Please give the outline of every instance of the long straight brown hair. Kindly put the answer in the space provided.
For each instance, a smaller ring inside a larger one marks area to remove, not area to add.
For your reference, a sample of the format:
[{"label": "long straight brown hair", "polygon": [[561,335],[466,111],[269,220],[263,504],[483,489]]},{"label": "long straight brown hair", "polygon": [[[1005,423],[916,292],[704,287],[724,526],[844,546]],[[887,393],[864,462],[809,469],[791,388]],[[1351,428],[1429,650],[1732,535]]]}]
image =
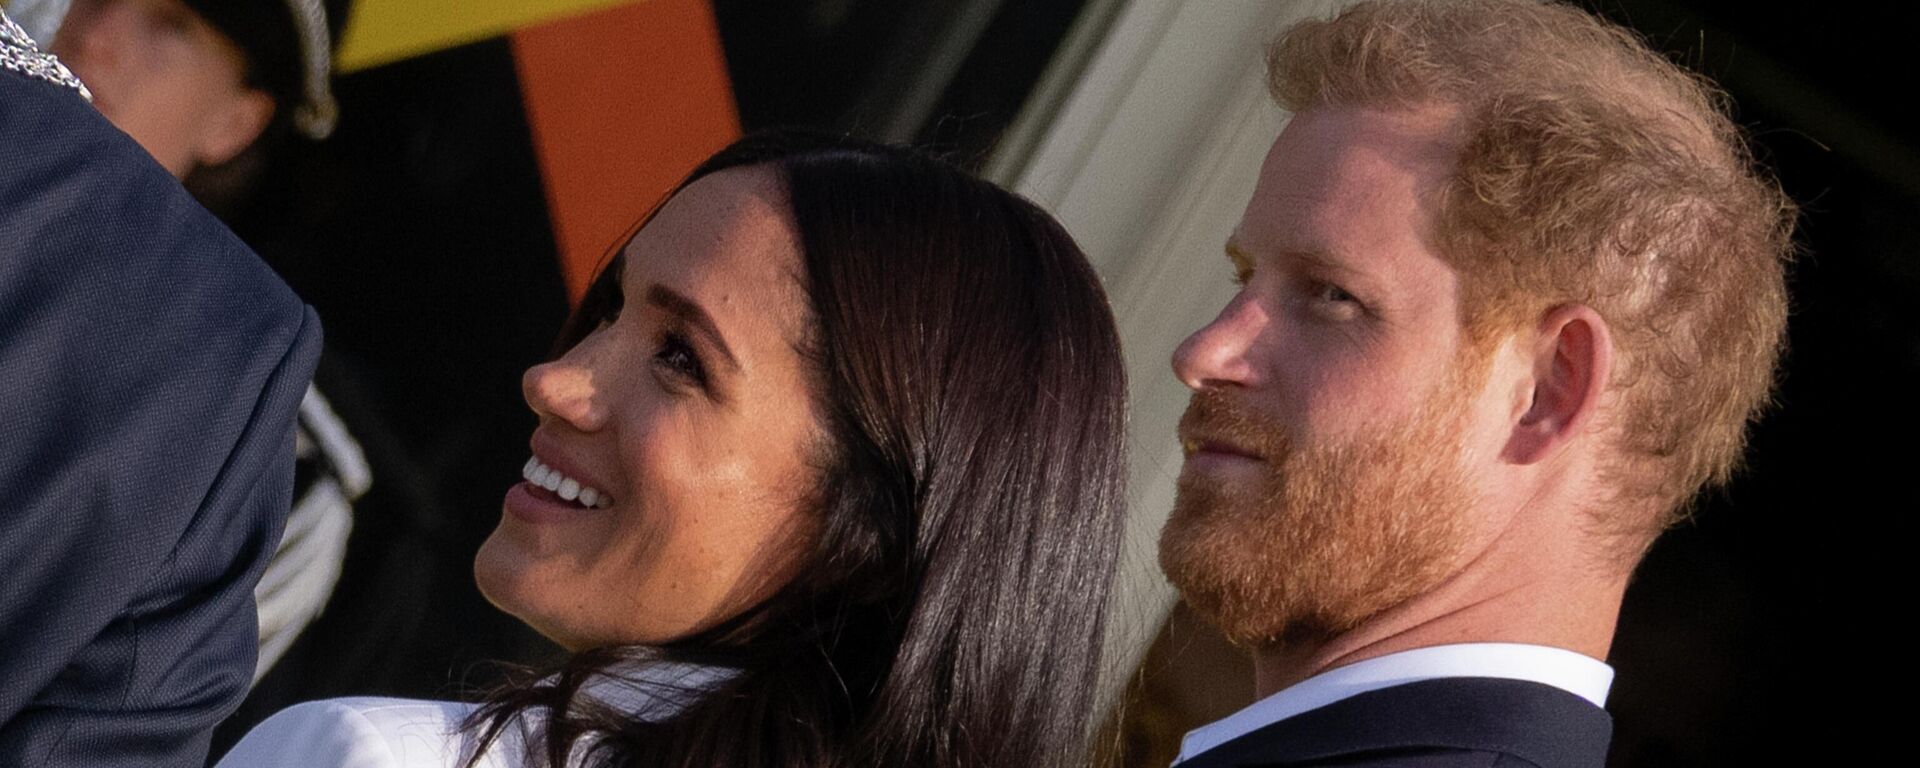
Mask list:
[{"label": "long straight brown hair", "polygon": [[[1059,766],[1084,764],[1095,681],[1123,514],[1125,380],[1117,334],[1099,279],[1070,237],[1039,207],[941,162],[903,149],[804,134],[771,132],[742,139],[699,166],[681,186],[723,169],[756,165],[774,170],[784,184],[802,248],[805,287],[816,324],[810,344],[828,440],[817,483],[822,525],[797,577],[752,609],[705,631],[660,647],[614,647],[588,652],[496,692],[467,724],[489,743],[524,714],[547,723],[529,743],[529,764],[636,766]],[[678,691],[676,713],[644,719],[579,694],[583,684],[666,661],[718,665],[739,671],[708,689]],[[596,280],[558,343],[562,351],[584,337],[620,301],[617,258]]]}]

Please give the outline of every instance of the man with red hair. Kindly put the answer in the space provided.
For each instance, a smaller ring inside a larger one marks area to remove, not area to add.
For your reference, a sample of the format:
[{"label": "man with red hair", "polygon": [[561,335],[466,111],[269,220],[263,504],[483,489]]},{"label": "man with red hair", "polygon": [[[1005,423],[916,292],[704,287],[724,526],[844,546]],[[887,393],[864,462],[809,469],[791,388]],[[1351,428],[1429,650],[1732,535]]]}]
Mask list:
[{"label": "man with red hair", "polygon": [[1179,430],[1187,454],[1175,509],[1161,540],[1161,564],[1187,601],[1233,640],[1255,651],[1257,704],[1187,735],[1179,764],[1199,768],[1253,764],[1602,766],[1612,726],[1602,706],[1613,675],[1605,659],[1629,575],[1650,544],[1701,488],[1726,481],[1741,457],[1745,428],[1767,401],[1784,330],[1792,206],[1750,158],[1714,91],[1625,32],[1574,8],[1535,0],[1377,0],[1283,32],[1267,52],[1272,95],[1294,115],[1266,158],[1257,188],[1225,250],[1241,292],[1174,354],[1174,371],[1195,393]]}]

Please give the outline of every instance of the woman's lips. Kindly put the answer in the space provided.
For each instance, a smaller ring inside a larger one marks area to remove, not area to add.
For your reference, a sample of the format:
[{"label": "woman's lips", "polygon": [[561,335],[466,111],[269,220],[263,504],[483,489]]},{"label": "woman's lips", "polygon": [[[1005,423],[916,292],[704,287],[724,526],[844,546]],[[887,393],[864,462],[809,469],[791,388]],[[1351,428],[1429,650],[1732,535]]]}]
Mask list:
[{"label": "woman's lips", "polygon": [[556,523],[589,517],[614,505],[611,495],[587,485],[546,463],[537,455],[528,460],[522,471],[523,481],[509,488],[503,503],[507,512],[525,521],[533,523]]},{"label": "woman's lips", "polygon": [[503,508],[507,514],[526,523],[539,524],[558,524],[605,518],[603,510],[584,507],[576,501],[566,501],[558,495],[528,481],[523,481],[508,488],[503,499]]},{"label": "woman's lips", "polygon": [[537,455],[530,458],[523,468],[523,479],[531,485],[544,491],[558,501],[577,505],[585,509],[599,509],[611,507],[614,500],[610,495],[575,478],[549,465]]}]

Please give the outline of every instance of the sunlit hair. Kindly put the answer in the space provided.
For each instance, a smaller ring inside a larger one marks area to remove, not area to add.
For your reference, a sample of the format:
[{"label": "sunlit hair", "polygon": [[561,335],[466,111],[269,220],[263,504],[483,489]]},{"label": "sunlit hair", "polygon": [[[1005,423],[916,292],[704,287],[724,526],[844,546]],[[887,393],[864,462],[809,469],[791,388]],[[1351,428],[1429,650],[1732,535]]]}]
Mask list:
[{"label": "sunlit hair", "polygon": [[[799,280],[807,295],[813,328],[803,346],[814,367],[816,404],[824,419],[818,477],[794,479],[817,499],[818,532],[792,580],[754,607],[709,629],[661,647],[606,648],[579,654],[548,677],[530,676],[498,692],[468,726],[488,739],[530,712],[550,724],[533,745],[537,764],[559,765],[584,751],[589,766],[977,766],[981,768],[1083,765],[1108,596],[1118,555],[1123,507],[1125,379],[1117,333],[1097,276],[1070,237],[1039,207],[945,164],[906,150],[834,138],[776,132],[744,138],[701,165],[682,185],[731,167],[767,168],[779,178],[801,246]],[[716,664],[740,671],[714,688],[668,696],[683,707],[670,717],[643,719],[578,695],[582,686],[653,664]],[[618,300],[618,263],[605,269],[559,340],[564,350],[594,328]]]},{"label": "sunlit hair", "polygon": [[1297,112],[1323,105],[1393,108],[1436,106],[1457,110],[1458,165],[1438,199],[1437,246],[1461,273],[1464,321],[1475,344],[1487,344],[1565,302],[1588,305],[1605,317],[1615,342],[1615,370],[1609,387],[1620,399],[1608,410],[1614,449],[1603,471],[1616,496],[1597,505],[1608,528],[1638,543],[1680,517],[1699,488],[1726,482],[1742,454],[1745,428],[1768,403],[1788,313],[1783,272],[1790,255],[1794,208],[1767,172],[1757,169],[1719,91],[1651,50],[1634,35],[1572,7],[1529,0],[1384,0],[1354,5],[1331,20],[1306,22],[1285,32],[1267,51],[1270,92],[1283,107]]}]

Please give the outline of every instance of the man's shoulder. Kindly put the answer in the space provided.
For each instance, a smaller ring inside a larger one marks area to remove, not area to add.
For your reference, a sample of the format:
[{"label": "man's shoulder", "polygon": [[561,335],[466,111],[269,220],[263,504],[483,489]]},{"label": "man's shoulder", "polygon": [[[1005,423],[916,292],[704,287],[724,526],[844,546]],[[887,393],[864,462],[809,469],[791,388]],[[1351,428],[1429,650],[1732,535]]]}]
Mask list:
[{"label": "man's shoulder", "polygon": [[1611,731],[1611,720],[1604,710],[1565,690],[1534,682],[1491,678],[1442,678],[1389,687],[1360,694],[1260,728],[1180,764],[1182,768],[1220,768],[1245,765],[1440,766],[1538,766],[1542,768],[1598,768],[1603,765]]}]

